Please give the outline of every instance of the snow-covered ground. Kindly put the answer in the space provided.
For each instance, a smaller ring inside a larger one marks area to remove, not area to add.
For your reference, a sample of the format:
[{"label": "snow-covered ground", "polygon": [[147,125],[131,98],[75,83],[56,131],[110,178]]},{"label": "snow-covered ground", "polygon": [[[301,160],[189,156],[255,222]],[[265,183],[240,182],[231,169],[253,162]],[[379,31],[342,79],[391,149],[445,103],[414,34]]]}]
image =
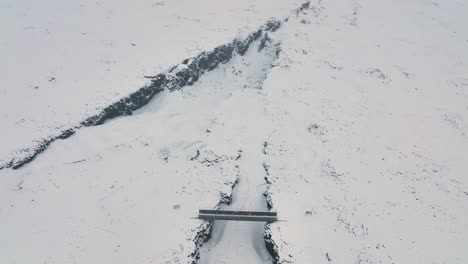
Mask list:
[{"label": "snow-covered ground", "polygon": [[[1,3],[2,31],[7,32],[0,42],[1,69],[5,74],[0,92],[2,130],[0,160],[14,156],[17,149],[30,146],[33,141],[74,124],[147,83],[142,76],[161,72],[187,58],[255,31],[271,16],[288,16],[279,29],[255,41],[244,56],[236,55],[228,62],[205,74],[193,85],[171,92],[163,91],[131,116],[115,118],[100,126],[82,128],[72,137],[54,143],[32,162],[17,170],[0,169],[0,263],[192,263],[201,250],[200,263],[260,263],[268,260],[262,240],[262,224],[216,222],[209,241],[199,250],[204,234],[210,231],[210,223],[192,219],[198,209],[217,207],[234,195],[232,207],[243,209],[265,209],[266,202],[260,194],[267,190],[267,200],[283,221],[266,225],[267,244],[273,246],[276,263],[467,263],[468,229],[468,32],[468,4],[461,1],[386,1],[356,0],[348,2],[313,0],[308,8],[291,13],[298,5],[297,1],[179,1],[165,2],[142,1],[129,7],[125,2],[77,2],[75,7],[56,1],[45,4],[15,1]],[[55,10],[51,16],[40,15]]]},{"label": "snow-covered ground", "polygon": [[111,0],[75,0],[71,1],[49,0],[44,1],[24,0],[3,0],[0,4],[0,73],[0,119],[2,123],[0,142],[0,167],[14,158],[30,154],[42,139],[57,135],[62,130],[72,128],[101,109],[145,85],[149,81],[143,76],[151,76],[164,71],[185,59],[229,42],[236,37],[242,37],[257,29],[271,17],[280,17],[285,15],[301,1],[259,0],[203,0],[199,1],[181,0],[164,1],[144,0],[135,1]]},{"label": "snow-covered ground", "polygon": [[347,3],[330,0],[310,3],[312,8],[285,23],[275,38],[281,39],[282,44],[277,67],[272,70],[263,87],[269,101],[268,110],[274,118],[274,128],[268,141],[268,164],[271,184],[269,192],[274,207],[287,222],[270,225],[273,239],[277,245],[282,263],[468,263],[468,87],[468,4],[461,1],[351,1]]},{"label": "snow-covered ground", "polygon": [[[260,52],[261,39],[258,39],[244,56],[235,56],[230,62],[203,76],[195,85],[173,92],[164,91],[149,104],[135,112],[133,116],[117,118],[100,126],[84,128],[71,138],[52,144],[44,154],[37,157],[35,161],[21,169],[0,171],[0,234],[0,263],[31,263],[36,261],[48,263],[191,263],[197,251],[197,235],[208,226],[204,221],[192,219],[200,208],[213,208],[231,195],[232,187],[241,175],[250,174],[258,179],[250,182],[263,182],[263,175],[251,170],[249,155],[256,152],[251,143],[256,141],[260,157],[263,143],[261,135],[253,136],[252,131],[260,125],[255,118],[246,118],[252,110],[262,113],[263,109],[258,103],[259,88],[276,54],[276,45],[267,43]],[[265,204],[262,195],[266,188],[263,184],[260,189],[245,205]],[[254,238],[260,241],[263,248],[263,228],[256,225],[259,234]],[[252,189],[247,181],[248,177],[241,177],[242,185],[248,189]],[[248,159],[242,157],[245,148]],[[247,248],[247,252],[256,250]],[[243,238],[240,232],[237,237]]]},{"label": "snow-covered ground", "polygon": [[[242,151],[239,161],[239,175],[237,184],[233,192],[232,203],[222,209],[241,210],[251,210],[264,211],[268,209],[264,194],[266,190],[265,172],[263,166],[265,159],[263,150],[265,138],[271,130],[271,121],[265,117],[265,99],[262,89],[263,82],[267,75],[276,57],[277,45],[272,41],[258,54],[256,45],[245,57],[250,59],[235,68],[241,79],[252,80],[245,87],[243,80],[235,84],[238,89],[244,88],[232,93],[230,98],[223,103],[223,108],[217,111],[222,115],[223,120],[220,128],[216,127],[212,133],[223,135],[224,139],[219,142],[220,145],[226,145],[238,146]],[[272,259],[266,248],[263,237],[264,231],[264,223],[257,222],[216,221],[214,224],[212,237],[202,249],[199,264],[220,263],[271,263]],[[232,89],[228,78],[222,80],[222,85]],[[264,54],[261,59],[254,59],[260,54]],[[245,73],[252,77],[245,78]]]}]

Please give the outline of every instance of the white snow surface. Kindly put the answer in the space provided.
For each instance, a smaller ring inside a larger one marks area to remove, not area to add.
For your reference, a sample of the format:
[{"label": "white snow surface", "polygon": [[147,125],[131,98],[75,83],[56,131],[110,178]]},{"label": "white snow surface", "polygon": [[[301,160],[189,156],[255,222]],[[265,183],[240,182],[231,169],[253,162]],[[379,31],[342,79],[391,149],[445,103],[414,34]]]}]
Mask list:
[{"label": "white snow surface", "polygon": [[62,130],[73,127],[102,108],[140,88],[149,82],[144,77],[162,72],[188,58],[231,41],[236,37],[243,37],[255,30],[272,17],[283,17],[302,0],[283,1],[277,0],[203,0],[199,1],[183,0],[162,1],[146,0],[133,1],[113,0],[74,0],[70,1],[50,0],[41,1],[27,0],[3,0],[0,4],[0,72],[0,119],[2,123],[0,138],[0,161],[7,162],[23,149],[37,146],[36,141],[56,135]]},{"label": "white snow surface", "polygon": [[[242,76],[247,73],[250,77],[246,79],[256,80],[241,90],[232,94],[231,98],[224,103],[224,107],[219,110],[225,119],[222,124],[222,132],[218,127],[215,131],[224,135],[227,141],[222,143],[237,146],[242,150],[238,165],[239,169],[238,181],[234,190],[231,204],[222,208],[228,210],[267,211],[267,204],[264,195],[266,190],[265,173],[263,166],[265,159],[263,151],[265,139],[271,130],[270,121],[266,118],[265,97],[262,88],[263,82],[276,57],[276,46],[273,41],[259,53],[257,60],[252,54],[257,52],[255,44],[246,58],[252,58],[236,67],[236,72]],[[211,238],[201,250],[199,264],[222,263],[272,263],[272,258],[266,248],[264,240],[264,222],[224,221],[215,221]]]},{"label": "white snow surface", "polygon": [[[251,127],[256,124],[256,118],[246,118],[252,108],[262,113],[263,107],[259,108],[257,95],[275,54],[276,47],[271,45],[258,52],[259,40],[244,56],[235,56],[230,62],[203,76],[195,85],[173,92],[163,92],[149,104],[137,111],[133,116],[117,118],[100,126],[83,128],[75,136],[53,145],[33,162],[18,170],[0,170],[0,263],[7,263],[141,263],[191,263],[195,259],[191,256],[195,251],[195,237],[208,223],[191,217],[197,216],[198,208],[215,208],[223,196],[231,195],[232,187],[238,179],[250,167],[241,164],[249,161],[242,158],[242,149],[250,147],[253,139],[257,144],[261,154],[262,138],[251,137]],[[251,199],[255,202],[265,189],[264,184],[261,192]],[[260,178],[257,182],[263,182],[263,175],[251,174]],[[262,240],[263,232],[259,232],[257,239]],[[256,250],[247,248],[247,252]]]},{"label": "white snow surface", "polygon": [[278,247],[281,263],[468,263],[468,136],[468,32],[468,3],[461,1],[363,1],[330,1],[313,1],[309,10],[288,21],[278,33],[282,43],[282,51],[277,66],[270,73],[263,88],[270,103],[268,109],[273,119],[272,132],[269,138],[268,161],[271,185],[269,191],[274,207],[286,222],[275,223],[270,226],[273,237]]},{"label": "white snow surface", "polygon": [[[0,170],[0,263],[192,263],[196,233],[208,224],[192,218],[198,209],[218,207],[221,196],[230,195],[234,182],[239,181],[232,206],[248,209],[262,208],[258,191],[267,190],[268,198],[282,221],[267,225],[278,252],[277,263],[468,263],[468,47],[468,3],[456,0],[436,1],[416,0],[408,1],[356,0],[347,2],[313,0],[308,9],[292,14],[279,30],[268,35],[281,49],[277,58],[273,46],[258,52],[258,40],[244,56],[236,56],[228,63],[203,76],[195,85],[172,92],[164,91],[132,116],[116,118],[100,126],[84,128],[68,139],[54,143],[31,163],[18,170]],[[40,131],[26,140],[13,137],[9,146],[16,147],[63,124],[67,112],[77,118],[145,83],[138,76],[151,73],[161,64],[161,70],[205,49],[230,40],[240,31],[246,33],[264,22],[264,17],[296,7],[290,3],[257,5],[256,13],[235,12],[249,7],[248,1],[219,3],[215,10],[233,10],[234,20],[187,1],[182,2],[198,12],[178,7],[175,2],[153,2],[155,7],[136,9],[102,8],[116,19],[125,16],[143,20],[178,21],[181,32],[168,29],[169,39],[160,40],[175,50],[156,48],[156,39],[135,42],[136,46],[124,47],[130,41],[115,28],[115,34],[121,36],[116,49],[144,48],[140,56],[127,55],[130,61],[121,60],[104,78],[95,77],[82,81],[83,75],[76,75],[76,85],[82,92],[47,81],[51,71],[39,68],[40,76],[32,70],[20,77],[7,76],[6,80],[22,82],[25,89],[38,79],[43,80],[39,88],[22,92],[1,87],[1,98],[18,110],[2,113],[7,133]],[[259,240],[258,226],[237,223],[215,228],[202,263],[260,263],[264,258],[246,244]],[[33,104],[49,109],[46,105],[54,100],[60,102],[50,110],[34,110]],[[30,97],[44,88],[49,89],[51,97]],[[199,25],[183,18],[175,20],[171,16],[191,17],[202,20]],[[27,125],[8,123],[22,114]],[[103,46],[95,55],[117,55]],[[165,8],[159,19],[151,16],[154,8]],[[12,61],[6,71],[29,64]],[[157,23],[143,28],[149,39],[150,27],[165,28]],[[211,23],[210,14],[220,18],[220,25]],[[83,62],[91,74],[103,74]],[[2,5],[2,12],[9,6],[15,7],[20,1]],[[104,25],[87,22],[90,29]],[[46,52],[37,54],[31,49],[33,56],[48,56]],[[2,52],[8,40],[1,39]]]}]

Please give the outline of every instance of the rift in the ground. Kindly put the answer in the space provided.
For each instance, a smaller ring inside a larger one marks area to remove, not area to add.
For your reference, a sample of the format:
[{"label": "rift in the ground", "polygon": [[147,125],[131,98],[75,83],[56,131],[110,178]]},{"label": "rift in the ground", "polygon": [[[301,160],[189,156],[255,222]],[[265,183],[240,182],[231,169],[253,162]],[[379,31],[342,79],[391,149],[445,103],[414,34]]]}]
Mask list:
[{"label": "rift in the ground", "polygon": [[[185,61],[165,73],[152,77],[151,84],[140,89],[136,92],[105,108],[97,115],[89,117],[77,126],[61,132],[58,136],[46,139],[35,148],[25,151],[25,155],[16,157],[6,164],[0,164],[0,169],[9,167],[18,168],[33,160],[35,156],[41,153],[55,140],[68,138],[79,128],[99,125],[115,117],[134,114],[143,115],[134,119],[156,120],[159,114],[166,114],[171,118],[183,114],[192,121],[193,127],[186,122],[181,126],[187,129],[198,128],[196,117],[219,127],[198,138],[202,145],[211,144],[228,147],[235,146],[239,148],[238,170],[239,168],[238,183],[233,191],[230,208],[248,210],[267,210],[267,203],[263,194],[266,190],[263,145],[271,130],[265,110],[267,104],[262,87],[267,75],[279,53],[279,46],[268,35],[280,27],[280,21],[271,21],[242,40],[237,40]],[[207,228],[198,233],[195,243],[196,247],[191,256],[200,263],[272,263],[272,258],[265,244],[264,236],[265,230],[264,223],[240,222],[216,222],[211,230],[210,239],[205,241],[207,236],[203,231],[208,231],[210,226],[206,222],[200,226]],[[178,98],[182,101],[174,105],[170,102],[177,102]],[[220,203],[225,202],[220,196]],[[227,208],[227,203],[220,207]],[[161,92],[154,100],[150,100]]]},{"label": "rift in the ground", "polygon": [[[233,191],[231,204],[220,205],[222,209],[267,210],[267,203],[263,194],[266,190],[265,173],[263,166],[264,158],[263,148],[265,139],[270,133],[265,116],[265,101],[262,89],[262,85],[271,66],[276,57],[278,47],[266,36],[256,43],[243,57],[235,58],[232,62],[216,70],[228,74],[219,81],[230,80],[226,87],[233,91],[233,103],[239,102],[238,111],[230,112],[231,118],[223,120],[225,127],[229,127],[233,131],[237,131],[231,139],[232,143],[240,146],[242,150],[239,165],[240,172],[238,182]],[[200,255],[199,264],[216,263],[272,263],[272,257],[267,250],[264,239],[265,223],[259,222],[216,221],[213,226],[211,237],[199,251]]]},{"label": "rift in the ground", "polygon": [[108,120],[119,116],[130,115],[136,110],[148,104],[155,95],[165,90],[174,91],[194,84],[202,75],[215,69],[218,65],[229,62],[235,54],[244,55],[247,51],[252,43],[260,38],[267,32],[274,32],[280,27],[281,22],[277,20],[271,20],[258,29],[242,39],[237,38],[227,44],[219,46],[210,51],[203,52],[196,57],[186,59],[180,64],[173,67],[167,71],[154,76],[146,77],[151,79],[151,83],[139,89],[135,92],[105,107],[94,115],[86,118],[81,122],[73,127],[56,132],[55,134],[37,141],[29,147],[19,150],[6,160],[0,160],[0,169],[9,168],[18,169],[32,161],[35,157],[43,152],[55,141],[61,139],[65,139],[73,135],[79,129],[84,127],[100,125]]}]

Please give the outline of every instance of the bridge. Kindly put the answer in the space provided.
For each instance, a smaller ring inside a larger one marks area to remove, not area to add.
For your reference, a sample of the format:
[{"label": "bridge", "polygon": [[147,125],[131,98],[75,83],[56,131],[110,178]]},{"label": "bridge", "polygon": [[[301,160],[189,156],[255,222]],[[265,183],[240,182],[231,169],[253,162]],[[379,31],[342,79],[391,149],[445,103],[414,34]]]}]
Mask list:
[{"label": "bridge", "polygon": [[197,219],[210,220],[221,220],[244,221],[254,221],[269,222],[273,222],[277,221],[277,212],[252,211],[216,210],[200,209]]}]

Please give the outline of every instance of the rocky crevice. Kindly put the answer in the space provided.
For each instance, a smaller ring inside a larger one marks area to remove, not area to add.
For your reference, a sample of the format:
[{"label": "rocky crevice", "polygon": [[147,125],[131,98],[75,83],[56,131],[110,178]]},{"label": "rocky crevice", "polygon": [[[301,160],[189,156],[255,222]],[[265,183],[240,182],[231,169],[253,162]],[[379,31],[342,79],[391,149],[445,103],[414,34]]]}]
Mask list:
[{"label": "rocky crevice", "polygon": [[[202,225],[199,228],[195,236],[194,240],[195,246],[195,250],[191,254],[192,261],[191,264],[196,264],[200,257],[200,250],[204,243],[208,241],[212,236],[214,220],[204,221]],[[219,203],[214,208],[219,210],[222,205],[230,205],[232,200],[232,195],[233,191],[238,182],[238,176],[236,180],[231,186],[231,192],[228,194],[222,192]]]},{"label": "rocky crevice", "polygon": [[[279,263],[280,258],[279,255],[278,247],[272,237],[271,226],[267,223],[264,228],[264,237],[265,245],[268,251],[272,257],[273,259],[273,263],[275,264]],[[265,181],[267,185],[267,189],[264,193],[265,199],[266,197],[267,208],[271,211],[273,208],[273,202],[269,192],[269,189],[272,183],[270,180],[271,174],[270,169],[269,171],[270,166],[265,162],[264,161],[263,166],[265,173]],[[264,154],[267,155],[267,152],[264,151]]]},{"label": "rocky crevice", "polygon": [[276,264],[280,263],[279,260],[280,260],[278,251],[278,247],[272,237],[271,226],[268,224],[265,225],[264,238],[266,247],[268,251],[273,258],[273,263]]},{"label": "rocky crevice", "polygon": [[[210,221],[204,221],[199,227],[193,240],[195,245],[195,249],[190,256],[192,260],[190,264],[196,264],[200,257],[200,250],[204,243],[208,241],[212,236],[214,220]],[[213,153],[210,153],[210,155],[204,155],[201,158],[201,153],[198,149],[196,156],[191,159],[193,161],[195,160],[207,166],[211,166],[215,163],[218,164],[221,160],[229,159],[237,162],[242,156],[242,150],[238,150],[238,155],[235,157],[217,156]],[[220,192],[220,199],[214,208],[215,209],[220,209],[222,205],[230,205],[232,201],[232,198],[235,186],[236,186],[239,180],[239,165],[238,164],[234,165],[237,170],[237,174],[233,182],[227,182],[230,186],[230,192]]]},{"label": "rocky crevice", "polygon": [[[268,252],[269,252],[273,259],[273,263],[275,264],[279,263],[279,254],[278,247],[272,237],[271,226],[267,223],[264,227],[264,236],[263,236],[266,248]],[[264,167],[265,174],[264,178],[267,185],[266,191],[264,193],[265,199],[266,197],[267,208],[271,211],[273,208],[273,202],[269,192],[269,189],[272,183],[270,180],[271,174],[270,169],[269,171],[270,166],[265,162],[263,164],[263,169]],[[264,155],[267,155],[268,152],[266,151],[269,145],[267,142],[265,142]]]},{"label": "rocky crevice", "polygon": [[[251,35],[253,37],[248,40],[252,42],[257,39],[258,45],[257,52],[261,52],[266,49],[270,49],[267,52],[271,54],[272,58],[271,62],[277,60],[278,51],[280,48],[278,43],[271,39],[268,33],[277,30],[281,24],[278,22],[270,22],[265,26],[270,30],[258,33],[256,32]],[[204,243],[208,241],[212,237],[213,227],[213,221],[205,221],[207,224],[205,228],[200,229],[197,235],[198,240],[196,243],[197,248],[195,252],[192,256],[197,260],[192,263],[197,263],[198,259],[200,256],[199,252]],[[231,187],[231,191],[229,196],[225,196],[221,195],[221,199],[216,209],[218,209],[223,205],[230,205],[231,203],[234,190],[238,181],[236,181]],[[256,86],[257,89],[261,89],[263,85],[262,85],[267,76],[267,69],[265,75],[260,78],[258,82],[258,87]],[[198,161],[203,162],[206,160],[204,158],[200,158],[200,154],[198,153],[194,156]],[[266,141],[263,145],[263,153],[266,154],[268,148],[268,144]],[[241,158],[242,151],[239,151],[236,161]],[[268,67],[269,68],[273,67],[273,64],[269,64]],[[242,51],[238,51],[239,54],[243,55]],[[268,202],[267,203],[268,208],[271,208]],[[260,36],[255,35],[260,33]],[[271,251],[268,251],[271,255]]]},{"label": "rocky crevice", "polygon": [[[200,257],[200,250],[204,243],[208,241],[212,236],[214,220],[209,221],[204,221],[199,228],[193,240],[195,245],[195,249],[190,256],[192,260],[191,264],[196,264]],[[231,186],[231,192],[228,194],[222,193],[220,200],[214,209],[219,209],[223,204],[228,205],[232,202],[232,194],[235,187],[238,182],[238,176],[236,180]]]},{"label": "rocky crevice", "polygon": [[116,117],[132,115],[133,111],[137,110],[147,104],[155,95],[164,90],[174,91],[193,84],[205,73],[215,69],[218,65],[226,63],[231,60],[234,54],[244,55],[254,41],[258,39],[267,32],[275,32],[281,25],[281,21],[277,20],[270,20],[258,29],[242,39],[236,38],[232,42],[217,47],[211,51],[204,52],[193,58],[186,59],[179,64],[171,68],[167,71],[154,76],[149,76],[150,83],[127,96],[115,102],[104,108],[94,115],[87,118],[75,126],[61,131],[57,135],[42,139],[33,147],[22,149],[15,154],[9,161],[0,161],[0,169],[9,168],[18,169],[32,161],[38,155],[45,151],[50,144],[57,140],[69,138],[79,129],[84,127],[101,125],[106,121]]},{"label": "rocky crevice", "polygon": [[[265,245],[268,251],[273,259],[273,264],[284,263],[280,258],[279,249],[273,238],[271,228],[271,224],[266,223],[264,227],[264,239]],[[270,211],[274,208],[273,201],[269,190],[272,184],[272,177],[270,169],[270,165],[264,161],[263,166],[265,173],[264,179],[267,186],[266,191],[263,193],[266,199],[267,207]],[[297,15],[301,13],[310,8],[310,1],[306,1],[298,8],[293,12]],[[270,144],[267,140],[264,143],[263,153],[265,156],[268,155]],[[278,46],[276,55],[278,58],[281,51],[282,50]],[[283,21],[287,22],[288,18]]]},{"label": "rocky crevice", "polygon": [[[278,246],[273,238],[271,228],[271,224],[266,223],[264,229],[264,239],[266,247],[273,259],[273,264],[286,263],[293,263],[288,261],[281,259]],[[263,166],[265,173],[265,182],[267,185],[266,191],[264,193],[266,200],[267,206],[270,211],[274,208],[273,201],[269,190],[272,184],[273,184],[270,166],[267,162],[263,162]],[[298,8],[293,12],[297,15],[304,12],[310,8],[310,1],[306,1]],[[267,141],[264,142],[263,154],[266,156],[269,152],[270,143]],[[281,50],[278,46],[276,56],[279,57]],[[287,22],[288,18],[283,21]]]}]

